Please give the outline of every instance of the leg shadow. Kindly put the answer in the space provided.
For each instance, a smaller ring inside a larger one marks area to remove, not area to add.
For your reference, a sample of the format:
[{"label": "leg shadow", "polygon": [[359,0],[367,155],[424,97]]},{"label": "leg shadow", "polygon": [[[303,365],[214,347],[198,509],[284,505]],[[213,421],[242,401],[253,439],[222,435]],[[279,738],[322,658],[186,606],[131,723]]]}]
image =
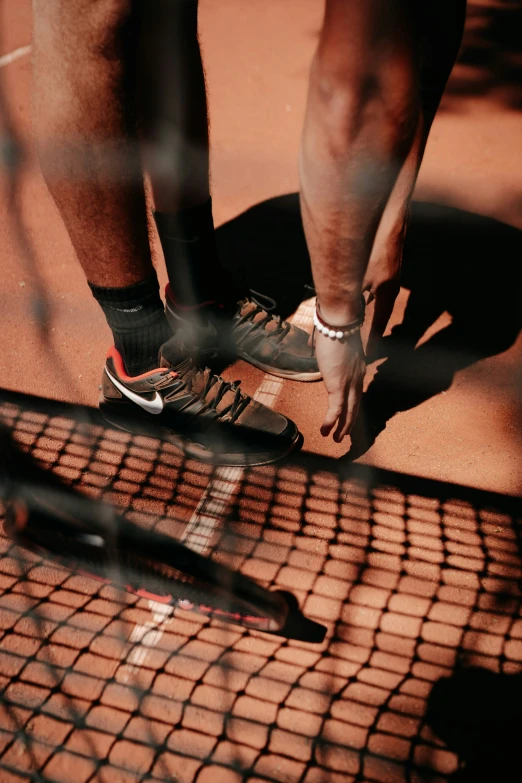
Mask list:
[{"label": "leg shadow", "polygon": [[304,287],[312,284],[311,266],[301,219],[298,193],[273,198],[256,205],[216,229],[216,238],[223,265],[243,288],[256,290],[276,300],[278,305],[277,312],[285,318],[294,313],[301,301],[311,295]]}]

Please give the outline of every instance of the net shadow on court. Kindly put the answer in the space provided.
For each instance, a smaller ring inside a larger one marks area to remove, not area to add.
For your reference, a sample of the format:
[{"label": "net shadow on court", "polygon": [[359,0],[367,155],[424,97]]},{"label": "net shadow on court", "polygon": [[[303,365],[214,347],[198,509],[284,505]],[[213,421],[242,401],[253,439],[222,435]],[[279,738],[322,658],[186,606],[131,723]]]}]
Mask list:
[{"label": "net shadow on court", "polygon": [[510,497],[335,461],[304,453],[275,466],[228,472],[188,460],[166,442],[108,429],[96,411],[10,392],[1,392],[0,414],[24,448],[81,492],[114,502],[134,523],[172,535],[268,586],[294,594],[304,615],[328,627],[322,644],[244,630],[128,594],[18,549],[4,536],[0,538],[0,777],[2,781],[139,782],[248,780],[359,783],[446,781],[507,780],[507,760],[513,760],[521,727],[522,629],[520,579],[520,501]]}]

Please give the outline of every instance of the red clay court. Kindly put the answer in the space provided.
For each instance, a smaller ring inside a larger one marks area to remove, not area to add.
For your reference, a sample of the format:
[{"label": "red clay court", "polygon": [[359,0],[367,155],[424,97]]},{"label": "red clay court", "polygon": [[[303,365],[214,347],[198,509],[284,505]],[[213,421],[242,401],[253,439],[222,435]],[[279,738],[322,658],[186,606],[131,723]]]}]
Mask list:
[{"label": "red clay court", "polygon": [[[328,627],[325,641],[276,636],[229,626],[126,594],[14,547],[8,537],[0,536],[0,782],[105,783],[270,781],[274,783],[462,783],[516,780],[522,723],[521,462],[521,257],[522,202],[520,2],[472,0],[464,45],[431,137],[418,186],[401,290],[381,359],[368,373],[366,399],[375,438],[358,440],[351,451],[319,436],[325,396],[322,385],[280,382],[241,362],[225,370],[249,392],[297,421],[304,436],[303,453],[277,466],[248,469],[215,469],[186,459],[169,444],[112,430],[93,412],[87,427],[76,405],[95,406],[109,334],[31,155],[25,165],[17,205],[23,228],[21,235],[4,177],[0,210],[3,270],[0,415],[27,450],[82,492],[116,503],[134,523],[162,531],[270,586],[293,593],[304,615]],[[297,154],[309,64],[319,27],[322,4],[313,0],[202,1],[202,43],[209,83],[213,152],[213,196],[224,261],[256,287],[278,299],[284,312],[310,328],[312,312],[303,286],[310,281],[297,207]],[[0,7],[0,80],[19,134],[30,139],[31,17],[29,0],[5,0]],[[45,346],[31,310],[38,288],[21,236],[32,245],[50,313]],[[489,329],[468,330],[488,314]]]}]

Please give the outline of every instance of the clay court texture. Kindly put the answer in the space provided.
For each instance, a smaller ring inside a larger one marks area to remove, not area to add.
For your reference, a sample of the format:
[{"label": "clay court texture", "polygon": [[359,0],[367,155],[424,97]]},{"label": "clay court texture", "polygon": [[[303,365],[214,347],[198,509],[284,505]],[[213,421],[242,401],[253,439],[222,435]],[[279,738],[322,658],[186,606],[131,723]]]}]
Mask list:
[{"label": "clay court texture", "polygon": [[[521,481],[521,262],[522,196],[521,3],[470,1],[464,46],[432,133],[416,193],[401,290],[379,361],[369,367],[363,412],[366,425],[351,446],[323,439],[318,432],[326,404],[323,385],[280,382],[241,362],[225,369],[225,376],[295,420],[305,437],[302,455],[268,468],[216,469],[186,459],[168,443],[112,430],[93,412],[87,428],[76,405],[95,407],[110,333],[86,283],[31,152],[31,16],[29,0],[4,0],[1,6],[0,78],[14,125],[29,147],[19,190],[13,195],[2,176],[0,210],[2,327],[0,331],[0,414],[26,449],[82,492],[114,502],[136,523],[168,533],[266,585],[293,593],[303,614],[327,627],[322,643],[298,630],[281,637],[230,626],[127,594],[16,548],[6,536],[0,535],[0,782],[140,783],[159,781],[313,783],[466,783],[519,780],[522,721]],[[278,299],[282,313],[310,328],[309,266],[299,218],[297,155],[310,59],[317,40],[322,4],[316,0],[201,0],[201,34],[210,95],[213,193],[218,236],[225,263],[254,288]],[[43,291],[49,308],[43,339],[34,305]],[[155,250],[159,276],[165,282],[160,253]]]}]

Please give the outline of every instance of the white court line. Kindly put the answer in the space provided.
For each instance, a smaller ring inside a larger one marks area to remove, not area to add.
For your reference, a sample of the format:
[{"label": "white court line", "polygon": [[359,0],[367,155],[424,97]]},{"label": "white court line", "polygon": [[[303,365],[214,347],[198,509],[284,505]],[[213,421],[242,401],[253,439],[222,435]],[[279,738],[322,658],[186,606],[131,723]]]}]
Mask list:
[{"label": "white court line", "polygon": [[[215,472],[191,517],[180,541],[194,551],[203,554],[207,551],[214,531],[227,514],[231,499],[238,489],[245,469],[237,467],[219,467]],[[138,624],[134,627],[129,639],[130,643],[141,643],[132,650],[125,662],[126,668],[122,678],[122,682],[127,682],[130,676],[136,673],[147,658],[149,649],[158,644],[174,611],[172,606],[149,600],[148,604],[153,614],[152,619],[143,624]],[[283,388],[283,379],[266,374],[253,396],[255,400],[271,407],[275,404]],[[292,323],[307,330],[311,329],[313,322],[314,304],[315,298],[302,302],[292,319]]]},{"label": "white court line", "polygon": [[21,47],[11,52],[0,57],[0,68],[4,67],[21,58],[27,55],[31,52],[31,45],[26,45],[28,46]]},{"label": "white court line", "polygon": [[170,605],[157,602],[153,600],[148,600],[148,606],[152,613],[152,618],[146,622],[134,626],[128,640],[131,644],[138,645],[132,648],[129,654],[119,666],[118,671],[123,670],[119,678],[120,682],[125,683],[129,681],[130,677],[138,672],[140,667],[148,657],[149,649],[154,648],[162,638],[165,628],[172,614],[173,609]]}]

